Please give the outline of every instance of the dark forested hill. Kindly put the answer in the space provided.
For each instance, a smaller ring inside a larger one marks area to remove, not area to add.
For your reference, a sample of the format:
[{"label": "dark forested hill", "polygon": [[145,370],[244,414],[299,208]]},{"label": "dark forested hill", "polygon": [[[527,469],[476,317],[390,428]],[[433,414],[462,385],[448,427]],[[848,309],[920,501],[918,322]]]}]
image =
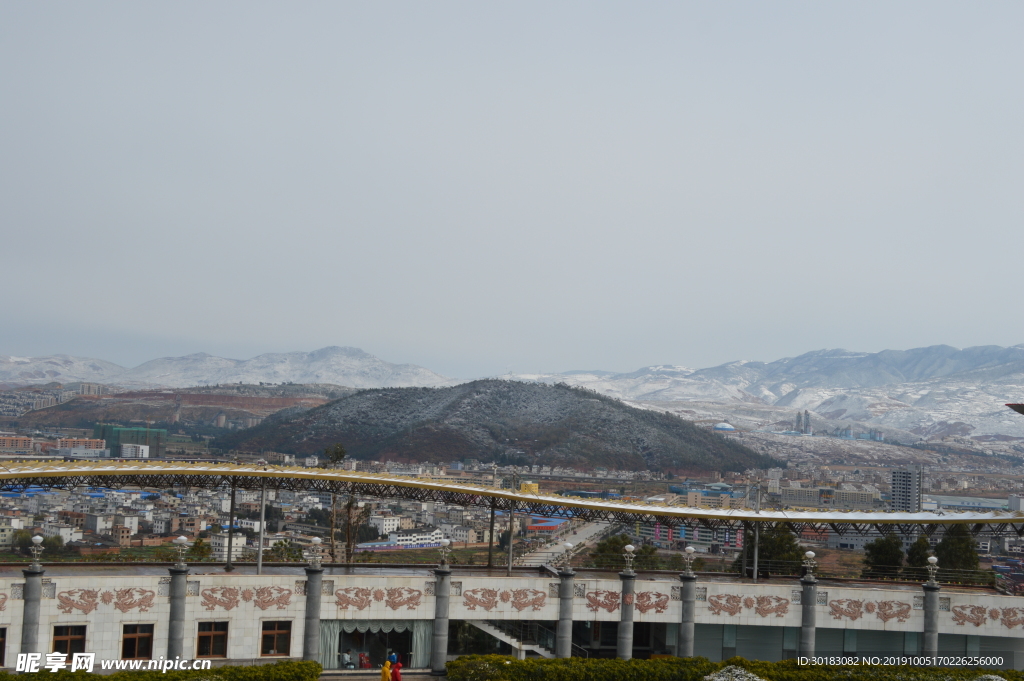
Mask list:
[{"label": "dark forested hill", "polygon": [[667,413],[637,409],[591,391],[567,386],[492,380],[482,380],[445,388],[401,388],[364,390],[314,409],[290,415],[285,411],[256,427],[221,437],[219,447],[248,451],[268,450],[297,454],[317,453],[339,441],[357,458],[421,461],[451,461],[470,457],[485,460],[641,470],[645,469],[682,471],[733,470],[779,465],[776,461]]}]

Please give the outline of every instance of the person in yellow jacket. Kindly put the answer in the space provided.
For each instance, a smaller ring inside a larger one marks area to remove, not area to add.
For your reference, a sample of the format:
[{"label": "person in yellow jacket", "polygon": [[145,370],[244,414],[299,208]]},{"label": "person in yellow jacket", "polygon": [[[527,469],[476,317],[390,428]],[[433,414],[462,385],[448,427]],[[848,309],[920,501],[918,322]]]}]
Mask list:
[{"label": "person in yellow jacket", "polygon": [[381,677],[381,681],[391,681],[391,665],[390,661],[385,661],[382,667]]}]

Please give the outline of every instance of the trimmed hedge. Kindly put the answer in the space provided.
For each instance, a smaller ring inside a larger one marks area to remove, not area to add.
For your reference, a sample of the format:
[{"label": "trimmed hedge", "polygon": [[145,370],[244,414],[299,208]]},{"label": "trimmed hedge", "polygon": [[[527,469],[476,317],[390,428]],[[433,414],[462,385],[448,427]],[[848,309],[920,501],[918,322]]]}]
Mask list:
[{"label": "trimmed hedge", "polygon": [[448,681],[701,681],[706,676],[728,666],[740,667],[768,681],[825,681],[834,679],[844,681],[971,681],[987,674],[994,674],[1010,681],[1024,681],[1024,674],[1014,670],[995,670],[898,666],[844,666],[824,667],[798,666],[795,660],[776,662],[749,661],[738,656],[717,664],[705,658],[663,658],[651,660],[586,659],[582,658],[517,660],[511,657],[496,655],[462,656],[446,664]]},{"label": "trimmed hedge", "polygon": [[[153,670],[119,671],[100,676],[104,681],[317,681],[322,671],[322,666],[318,662],[289,660],[263,665],[214,667],[208,670],[186,670],[162,672]],[[53,673],[41,668],[40,674],[53,681],[77,679],[83,674],[93,676],[88,672],[81,671],[75,672],[64,670]],[[24,681],[26,674],[12,674],[4,672],[0,674],[0,681]],[[100,668],[97,662],[96,671]]]}]

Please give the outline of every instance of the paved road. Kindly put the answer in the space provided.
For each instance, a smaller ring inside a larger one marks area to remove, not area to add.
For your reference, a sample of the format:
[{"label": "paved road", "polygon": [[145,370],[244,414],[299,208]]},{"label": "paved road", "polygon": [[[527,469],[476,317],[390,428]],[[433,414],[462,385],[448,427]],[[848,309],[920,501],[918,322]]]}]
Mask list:
[{"label": "paved road", "polygon": [[610,526],[606,523],[588,523],[577,528],[576,533],[568,532],[565,536],[561,536],[552,544],[545,545],[530,553],[523,556],[517,560],[517,565],[536,567],[560,558],[564,552],[564,542],[568,541],[577,546],[596,540],[597,536],[606,531]]}]

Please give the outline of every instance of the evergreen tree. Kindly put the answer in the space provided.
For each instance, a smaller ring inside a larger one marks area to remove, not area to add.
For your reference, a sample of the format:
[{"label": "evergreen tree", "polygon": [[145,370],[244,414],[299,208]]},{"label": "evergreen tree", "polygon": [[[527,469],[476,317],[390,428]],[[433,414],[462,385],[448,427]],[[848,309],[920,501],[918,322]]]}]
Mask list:
[{"label": "evergreen tree", "polygon": [[[778,574],[795,574],[799,572],[802,564],[803,556],[803,551],[797,542],[795,535],[785,526],[779,525],[771,529],[760,532],[758,540],[758,572],[765,570]],[[739,554],[733,564],[733,569],[742,573],[744,556],[747,555],[746,567],[752,569],[753,565],[754,533],[750,532],[744,535],[746,550]]]},{"label": "evergreen tree", "polygon": [[911,546],[907,554],[907,567],[903,574],[909,579],[924,581],[928,578],[928,571],[925,569],[928,564],[927,559],[929,557],[931,548],[928,538],[921,534]]},{"label": "evergreen tree", "polygon": [[[624,547],[632,543],[628,535],[620,534],[601,540],[589,555],[594,567],[616,569],[625,569],[626,562],[623,556],[626,553]],[[659,565],[655,547],[648,545],[642,545],[635,548],[633,565],[634,569],[657,569]]]},{"label": "evergreen tree", "polygon": [[900,539],[894,535],[890,535],[877,538],[865,545],[865,555],[863,561],[864,566],[861,577],[868,578],[894,578],[898,576],[902,567],[904,556]]},{"label": "evergreen tree", "polygon": [[201,561],[209,559],[212,554],[212,549],[209,543],[203,541],[203,539],[197,539],[188,550],[186,554],[186,559],[192,561]]},{"label": "evergreen tree", "polygon": [[340,443],[336,443],[334,446],[324,449],[324,458],[332,465],[338,465],[344,461],[347,456],[346,448]]},{"label": "evergreen tree", "polygon": [[304,559],[301,548],[293,545],[288,540],[276,541],[271,548],[264,553],[264,559],[269,562],[302,562]]},{"label": "evergreen tree", "polygon": [[938,559],[938,565],[942,571],[972,571],[978,569],[979,561],[975,541],[965,524],[960,523],[949,526],[940,542],[936,546],[935,554]]}]

